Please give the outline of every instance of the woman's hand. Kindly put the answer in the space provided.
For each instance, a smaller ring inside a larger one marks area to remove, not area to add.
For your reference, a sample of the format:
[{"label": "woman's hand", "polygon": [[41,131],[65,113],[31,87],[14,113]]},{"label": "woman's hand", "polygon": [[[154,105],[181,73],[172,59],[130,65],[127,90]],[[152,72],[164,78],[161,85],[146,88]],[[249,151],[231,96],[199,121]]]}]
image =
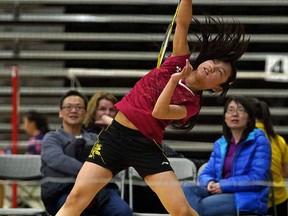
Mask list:
[{"label": "woman's hand", "polygon": [[218,182],[210,181],[207,186],[207,190],[212,194],[218,194],[222,193],[221,187],[219,183]]},{"label": "woman's hand", "polygon": [[102,125],[106,126],[111,125],[111,124],[113,120],[113,118],[107,115],[103,114],[100,118],[101,119],[96,120],[95,123],[96,125],[100,125],[104,126]]}]

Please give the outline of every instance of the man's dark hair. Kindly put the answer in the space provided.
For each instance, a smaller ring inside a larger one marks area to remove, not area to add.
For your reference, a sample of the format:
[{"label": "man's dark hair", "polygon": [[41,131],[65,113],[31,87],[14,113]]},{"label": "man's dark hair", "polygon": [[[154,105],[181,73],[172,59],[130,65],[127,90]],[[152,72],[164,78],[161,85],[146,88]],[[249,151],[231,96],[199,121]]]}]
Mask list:
[{"label": "man's dark hair", "polygon": [[65,99],[66,98],[70,96],[78,96],[83,99],[85,107],[85,111],[86,110],[88,101],[88,98],[83,94],[78,91],[73,89],[74,90],[70,90],[63,95],[60,100],[60,109],[62,109],[63,103],[63,102]]}]

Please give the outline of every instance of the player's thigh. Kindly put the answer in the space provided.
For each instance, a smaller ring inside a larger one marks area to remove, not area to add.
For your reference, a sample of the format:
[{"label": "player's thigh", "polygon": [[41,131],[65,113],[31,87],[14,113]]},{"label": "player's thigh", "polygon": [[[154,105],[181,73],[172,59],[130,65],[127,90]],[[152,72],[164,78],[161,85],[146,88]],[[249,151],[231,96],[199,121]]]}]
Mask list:
[{"label": "player's thigh", "polygon": [[144,180],[158,196],[165,208],[170,212],[176,211],[174,210],[181,207],[187,208],[190,206],[189,205],[182,190],[181,185],[173,171],[165,171],[167,172],[163,172],[151,175],[146,176]]},{"label": "player's thigh", "polygon": [[87,197],[88,199],[92,199],[99,190],[110,181],[112,177],[112,173],[109,169],[105,168],[93,163],[89,162],[85,162],[80,170],[76,179],[74,187],[72,191],[76,196]]}]

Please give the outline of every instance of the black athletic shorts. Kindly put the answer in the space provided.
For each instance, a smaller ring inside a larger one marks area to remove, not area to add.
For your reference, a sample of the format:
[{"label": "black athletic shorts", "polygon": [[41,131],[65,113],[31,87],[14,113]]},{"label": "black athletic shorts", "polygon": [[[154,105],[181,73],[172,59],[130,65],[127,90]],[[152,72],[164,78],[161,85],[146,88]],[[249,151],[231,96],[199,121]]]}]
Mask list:
[{"label": "black athletic shorts", "polygon": [[161,146],[154,141],[147,138],[143,135],[140,131],[131,129],[124,126],[114,120],[110,126],[109,126],[98,135],[98,139],[94,145],[89,156],[88,155],[87,161],[97,164],[108,169],[112,171],[113,175],[115,175],[119,172],[131,166],[134,167],[141,177],[143,178],[148,175],[159,173],[167,171],[173,170]]}]

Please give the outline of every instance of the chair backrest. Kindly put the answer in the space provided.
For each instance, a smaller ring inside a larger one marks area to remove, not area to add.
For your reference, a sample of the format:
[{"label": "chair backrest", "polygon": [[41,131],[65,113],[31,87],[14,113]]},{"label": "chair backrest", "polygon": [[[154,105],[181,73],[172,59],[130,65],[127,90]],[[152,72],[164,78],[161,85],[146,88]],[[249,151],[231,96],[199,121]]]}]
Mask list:
[{"label": "chair backrest", "polygon": [[[197,168],[194,162],[186,158],[174,158],[170,157],[172,158],[168,158],[169,162],[175,173],[179,181],[192,180],[190,181],[196,182],[197,172]],[[129,167],[129,171],[128,169],[129,175],[129,204],[132,209],[133,209],[133,185],[142,185],[142,186],[146,185],[146,184],[137,172],[133,167]]]},{"label": "chair backrest", "polygon": [[[195,182],[196,182],[197,174],[197,168],[194,162],[186,158],[171,158],[173,157],[167,159],[169,160],[171,166],[173,169],[179,181],[187,180],[191,180]],[[129,177],[136,179],[142,179],[135,169],[131,167],[129,169]],[[144,181],[143,184],[145,184]]]},{"label": "chair backrest", "polygon": [[5,155],[4,153],[4,155],[0,155],[0,179],[7,180],[37,180],[41,179],[41,170],[40,172],[41,164],[41,156],[39,155],[16,154]]},{"label": "chair backrest", "polygon": [[203,164],[199,167],[197,174],[197,183],[199,181],[199,177],[205,167],[206,167],[207,163],[207,162]]},{"label": "chair backrest", "polygon": [[169,161],[171,166],[173,169],[179,181],[188,180],[196,181],[197,173],[197,168],[194,162],[190,160],[187,158],[168,158]]}]

